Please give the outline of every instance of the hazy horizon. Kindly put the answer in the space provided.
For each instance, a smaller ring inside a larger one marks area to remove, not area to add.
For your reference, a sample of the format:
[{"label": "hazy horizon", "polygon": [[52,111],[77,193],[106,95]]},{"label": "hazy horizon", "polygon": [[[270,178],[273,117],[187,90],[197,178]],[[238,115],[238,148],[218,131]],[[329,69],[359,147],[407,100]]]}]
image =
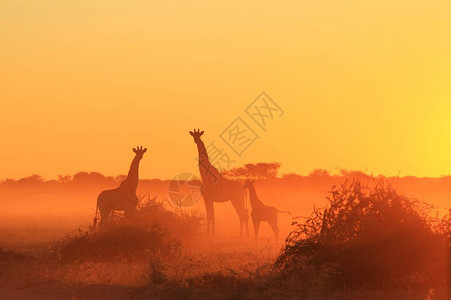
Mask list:
[{"label": "hazy horizon", "polygon": [[[442,178],[451,176],[451,174],[447,174],[436,176],[421,176],[411,175],[399,173],[395,175],[376,174],[368,172],[367,170],[351,170],[334,168],[333,170],[321,169],[314,169],[309,172],[301,174],[301,173],[292,172],[284,173],[279,171],[276,177],[278,178],[282,178],[287,175],[294,175],[304,177],[312,176],[311,175],[313,172],[319,170],[323,171],[327,171],[329,176],[344,176],[340,173],[345,172],[354,172],[361,173],[364,175],[375,177],[398,178],[403,178],[412,177],[420,179],[425,179],[429,178],[434,179]],[[71,174],[66,173],[64,174],[57,174],[54,176],[47,177],[42,175],[37,172],[32,173],[25,176],[15,177],[8,177],[0,178],[0,182],[7,180],[13,180],[17,181],[21,179],[29,178],[35,175],[39,176],[45,181],[58,180],[59,176],[73,176],[80,173],[94,173],[99,174],[106,177],[117,178],[117,177],[126,176],[126,172],[121,173],[117,174],[106,174],[99,172],[95,170],[81,170],[75,172]],[[144,177],[140,176],[139,180],[159,180],[166,181],[171,180],[178,174],[188,172],[193,174],[197,176],[199,175],[197,170],[193,171],[183,171],[183,170],[170,177]],[[282,171],[284,166],[281,166]]]}]

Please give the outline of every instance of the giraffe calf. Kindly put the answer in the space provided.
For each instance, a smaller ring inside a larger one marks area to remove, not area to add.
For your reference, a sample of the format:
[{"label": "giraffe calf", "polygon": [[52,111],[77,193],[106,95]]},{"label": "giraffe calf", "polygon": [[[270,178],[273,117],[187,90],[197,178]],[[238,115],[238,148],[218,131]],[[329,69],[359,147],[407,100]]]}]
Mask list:
[{"label": "giraffe calf", "polygon": [[246,180],[244,187],[249,190],[249,197],[252,209],[251,216],[254,227],[255,240],[257,239],[259,234],[260,222],[264,221],[268,222],[272,229],[274,233],[276,241],[278,240],[279,229],[277,224],[278,222],[278,213],[287,213],[291,215],[290,211],[280,211],[276,208],[272,206],[268,206],[264,204],[261,200],[259,200],[256,194],[255,188],[253,184],[254,181]]}]

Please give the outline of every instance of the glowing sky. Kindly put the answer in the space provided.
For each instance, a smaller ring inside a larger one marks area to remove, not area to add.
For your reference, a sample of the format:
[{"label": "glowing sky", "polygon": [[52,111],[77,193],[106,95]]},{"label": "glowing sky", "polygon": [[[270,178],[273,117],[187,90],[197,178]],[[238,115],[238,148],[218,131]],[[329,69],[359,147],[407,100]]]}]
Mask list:
[{"label": "glowing sky", "polygon": [[315,168],[335,170],[339,168],[363,170],[374,174],[432,176],[451,174],[451,1],[384,0],[378,1],[162,1],[118,1],[5,0],[0,2],[0,131],[2,142],[0,152],[0,178],[17,178],[36,173],[48,178],[80,171],[96,171],[109,175],[125,174],[133,156],[132,147],[140,144],[151,148],[141,163],[141,177],[169,178],[182,171],[197,172],[195,144],[187,131],[195,127],[205,130],[204,142],[218,141],[218,145],[227,150],[226,145],[220,142],[219,135],[237,116],[247,117],[243,110],[264,90],[284,109],[284,115],[269,124],[267,132],[254,128],[261,137],[241,157],[235,157],[235,167],[247,162],[274,161],[283,163],[282,172],[308,173]]}]

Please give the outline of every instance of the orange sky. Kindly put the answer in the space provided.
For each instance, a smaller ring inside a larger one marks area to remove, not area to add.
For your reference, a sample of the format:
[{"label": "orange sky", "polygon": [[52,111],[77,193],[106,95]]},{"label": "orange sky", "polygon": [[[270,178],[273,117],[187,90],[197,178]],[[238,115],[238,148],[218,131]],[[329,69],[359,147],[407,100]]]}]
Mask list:
[{"label": "orange sky", "polygon": [[109,1],[8,0],[0,2],[0,106],[2,112],[0,131],[2,140],[0,178],[20,178],[37,172],[47,178],[55,178],[57,174],[72,174],[78,171],[97,171],[109,175],[125,174],[133,156],[131,146],[142,145],[151,148],[141,163],[141,177],[169,178],[182,171],[198,172],[195,161],[196,149],[188,130],[194,127],[204,129],[206,145],[214,139],[221,148],[227,149],[218,136],[238,115],[247,121],[244,108],[264,90],[284,109],[284,115],[270,123],[266,133],[255,127],[261,137],[240,157],[234,157],[236,166],[247,162],[276,161],[283,163],[282,171],[305,174],[316,168],[363,170],[373,174],[431,176],[451,174],[451,55],[451,4],[449,0],[425,1],[412,0],[350,1],[169,1]]}]

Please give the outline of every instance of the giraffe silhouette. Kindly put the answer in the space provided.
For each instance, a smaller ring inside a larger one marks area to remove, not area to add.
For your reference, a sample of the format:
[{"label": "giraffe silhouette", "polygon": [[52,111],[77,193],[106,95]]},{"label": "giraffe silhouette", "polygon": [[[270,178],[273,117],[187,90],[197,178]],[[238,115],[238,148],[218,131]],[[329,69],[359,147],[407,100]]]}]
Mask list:
[{"label": "giraffe silhouette", "polygon": [[107,224],[110,216],[111,212],[115,210],[120,211],[124,211],[124,218],[128,218],[135,212],[138,202],[138,198],[136,195],[136,191],[138,184],[138,173],[140,160],[142,159],[143,155],[147,150],[147,148],[139,147],[132,149],[135,154],[134,160],[133,158],[127,177],[123,181],[118,188],[115,189],[102,191],[97,198],[96,212],[94,220],[94,229],[96,226],[98,217],[98,213],[100,210],[100,225]]},{"label": "giraffe silhouette", "polygon": [[207,235],[214,237],[215,233],[215,225],[214,202],[224,202],[231,201],[238,215],[240,223],[240,236],[243,236],[243,227],[245,224],[247,236],[249,235],[248,226],[248,222],[249,218],[248,211],[245,207],[245,192],[239,182],[224,178],[216,168],[210,163],[207,151],[201,137],[204,133],[204,131],[197,130],[195,130],[189,132],[197,145],[198,153],[199,169],[202,181],[202,185],[201,192],[204,199],[206,209],[207,221]]},{"label": "giraffe silhouette", "polygon": [[278,240],[279,229],[277,224],[278,222],[278,213],[287,213],[291,215],[290,211],[280,211],[274,207],[270,206],[264,205],[262,201],[258,199],[255,188],[252,181],[248,179],[245,182],[244,188],[247,188],[249,191],[249,197],[252,209],[251,216],[254,227],[255,240],[257,239],[259,234],[260,222],[267,221],[270,225],[274,233],[276,241]]}]

